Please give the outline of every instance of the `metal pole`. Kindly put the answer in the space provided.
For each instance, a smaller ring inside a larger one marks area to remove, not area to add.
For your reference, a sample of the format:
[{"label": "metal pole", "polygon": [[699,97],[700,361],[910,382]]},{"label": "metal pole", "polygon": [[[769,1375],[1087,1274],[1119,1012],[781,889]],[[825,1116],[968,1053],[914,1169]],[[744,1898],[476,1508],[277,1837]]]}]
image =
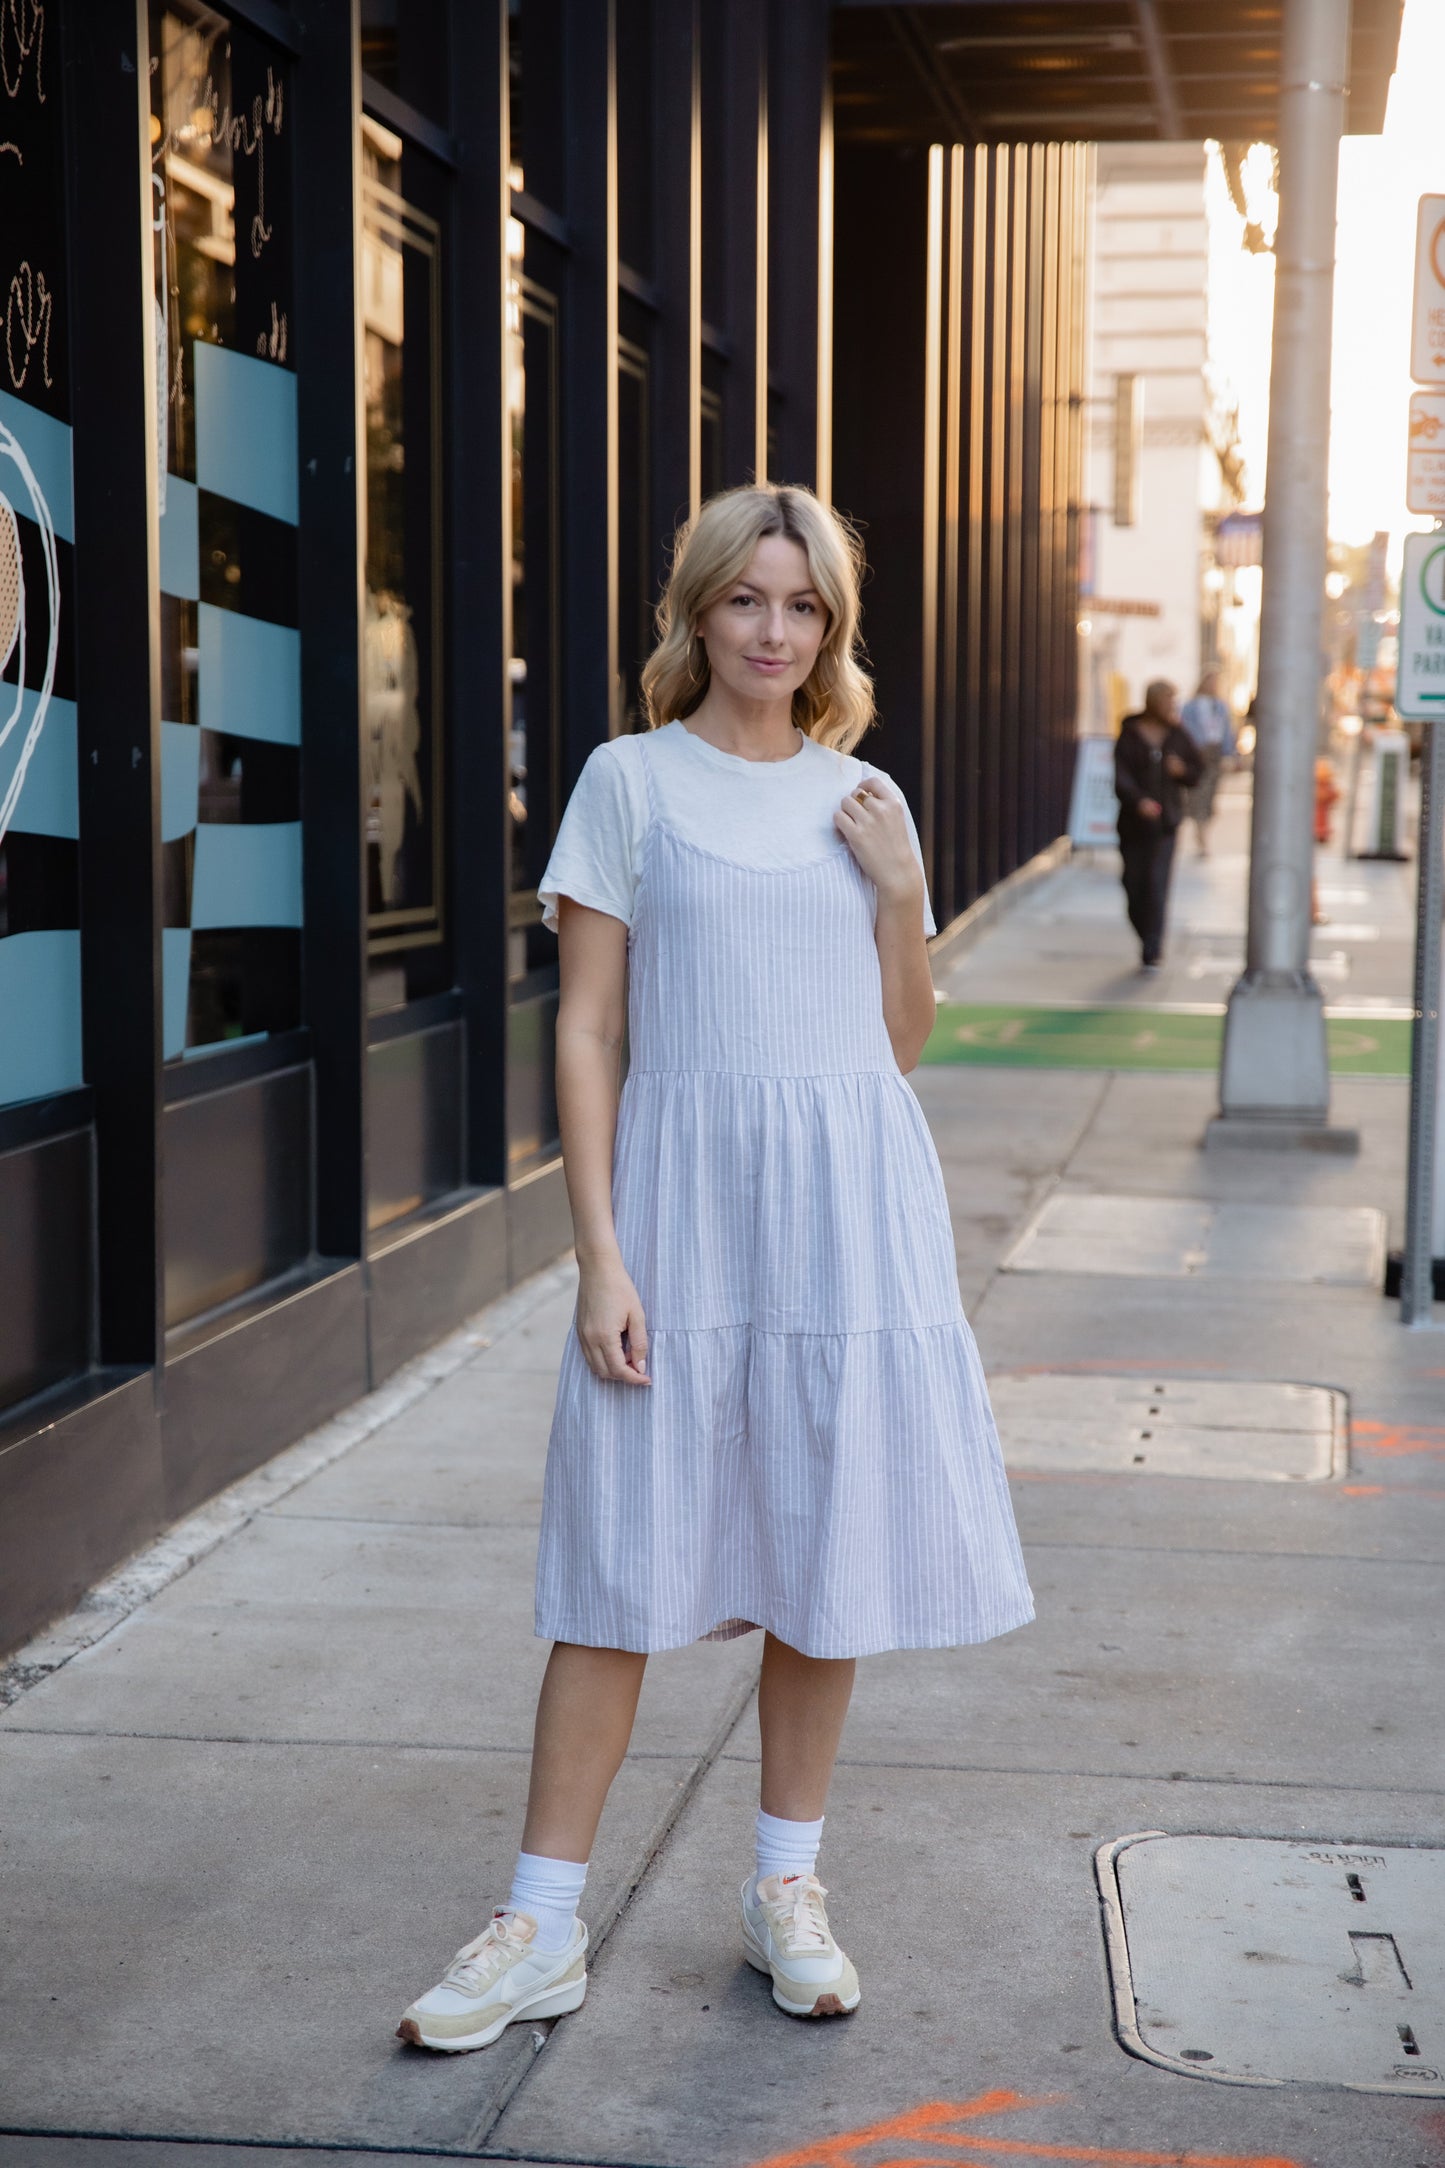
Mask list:
[{"label": "metal pole", "polygon": [[1313,812],[1326,543],[1332,304],[1339,141],[1343,126],[1350,14],[1349,0],[1285,0],[1280,105],[1280,193],[1263,554],[1264,567],[1246,968],[1230,998],[1221,1068],[1221,1114],[1209,1142],[1246,1141],[1249,1130],[1304,1143],[1324,1130],[1328,1115],[1329,1083],[1322,994],[1309,969]]},{"label": "metal pole", "polygon": [[1445,901],[1445,721],[1431,722],[1421,763],[1415,963],[1405,1249],[1401,1282],[1400,1321],[1409,1327],[1431,1323],[1437,1144],[1436,1119],[1439,1082],[1442,943],[1442,911]]}]

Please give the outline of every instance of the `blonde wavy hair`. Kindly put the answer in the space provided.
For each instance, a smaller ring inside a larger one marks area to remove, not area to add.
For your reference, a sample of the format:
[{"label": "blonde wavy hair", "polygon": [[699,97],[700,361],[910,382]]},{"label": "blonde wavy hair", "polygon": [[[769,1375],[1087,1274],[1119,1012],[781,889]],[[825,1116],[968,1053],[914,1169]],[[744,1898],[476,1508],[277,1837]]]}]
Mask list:
[{"label": "blonde wavy hair", "polygon": [[864,561],[861,541],[849,522],[803,486],[768,483],[739,486],[711,498],[676,532],[667,586],[657,606],[658,643],[642,670],[641,688],[650,728],[690,715],[702,702],[711,681],[706,649],[696,630],[700,617],[742,577],[760,540],[778,535],[797,543],[807,556],[811,581],[827,607],[828,626],[809,679],[792,695],[793,720],[807,735],[840,752],[849,753],[875,720],[874,687],[861,665],[859,584]]}]

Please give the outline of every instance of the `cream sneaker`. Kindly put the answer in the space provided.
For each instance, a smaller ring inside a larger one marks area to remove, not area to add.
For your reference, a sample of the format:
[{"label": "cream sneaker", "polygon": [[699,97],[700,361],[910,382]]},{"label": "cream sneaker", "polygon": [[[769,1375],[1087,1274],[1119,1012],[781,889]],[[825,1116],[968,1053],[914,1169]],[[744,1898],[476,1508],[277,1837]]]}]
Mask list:
[{"label": "cream sneaker", "polygon": [[758,1971],[771,1974],[774,2002],[786,2013],[804,2017],[824,2017],[851,2013],[860,2004],[861,1992],[855,1968],[832,1938],[823,1901],[827,1893],[816,1875],[781,1877],[773,1875],[754,1885],[751,1876],[740,1891],[746,1960]]},{"label": "cream sneaker", "polygon": [[533,1951],[536,1923],[521,1912],[499,1909],[481,1934],[458,1952],[440,1983],[408,2007],[397,2028],[397,2037],[416,2045],[451,2053],[479,2049],[494,2042],[509,2023],[522,2018],[546,2019],[577,2010],[586,1993],[585,1953],[589,1942],[586,1927],[578,1919],[570,1946],[558,1953]]}]

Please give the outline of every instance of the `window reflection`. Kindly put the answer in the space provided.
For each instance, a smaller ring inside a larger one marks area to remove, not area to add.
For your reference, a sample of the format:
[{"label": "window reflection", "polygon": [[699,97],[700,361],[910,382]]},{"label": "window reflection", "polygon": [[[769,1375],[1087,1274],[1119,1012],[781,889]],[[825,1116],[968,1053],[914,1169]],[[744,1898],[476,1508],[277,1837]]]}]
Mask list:
[{"label": "window reflection", "polygon": [[521,0],[507,0],[507,94],[509,154],[511,162],[511,186],[520,188],[528,149],[525,101],[526,71],[523,64],[524,46],[524,18]]},{"label": "window reflection", "polygon": [[290,288],[291,276],[289,123],[286,64],[250,32],[203,6],[151,6],[152,84],[150,131],[157,254],[157,339],[166,352],[167,466],[171,473],[196,479],[196,344],[206,342],[291,366]]},{"label": "window reflection", "polygon": [[515,188],[522,188],[521,172],[525,170],[527,192],[537,200],[564,214],[567,206],[567,132],[561,121],[564,103],[563,77],[568,41],[563,20],[563,0],[507,0],[509,154]]},{"label": "window reflection", "polygon": [[[56,49],[38,37],[30,44],[4,43],[4,116],[0,126],[0,231],[4,238],[7,337],[0,353],[0,1106],[69,1089],[83,1082],[79,836],[71,554],[55,482],[71,475],[64,138],[68,86]],[[12,1267],[6,1295],[24,1313],[28,1301]],[[35,1376],[38,1385],[68,1367],[62,1356]],[[12,1369],[10,1397],[33,1389]]]},{"label": "window reflection", "polygon": [[[555,960],[555,946],[538,945],[534,954],[527,927],[541,925],[535,888],[549,856],[557,822],[559,673],[558,520],[559,447],[557,270],[546,237],[530,234],[516,218],[509,221],[508,338],[508,402],[511,452],[511,730],[509,800],[513,905],[512,980]],[[530,275],[534,260],[542,276]]]},{"label": "window reflection", "polygon": [[360,0],[361,61],[364,74],[392,90],[416,109],[444,123],[448,115],[448,29],[446,8],[438,6],[401,5],[401,0]]},{"label": "window reflection", "polygon": [[[549,856],[560,815],[562,768],[559,719],[561,688],[559,569],[560,513],[559,320],[564,264],[554,241],[514,218],[508,223],[507,396],[511,457],[511,724],[509,788],[510,879],[507,1098],[508,1162],[513,1176],[556,1152],[557,1132],[554,1068],[554,1032],[558,974],[556,938],[542,926],[537,884]],[[512,167],[512,188],[522,189],[521,169]]]},{"label": "window reflection", "polygon": [[651,0],[616,0],[615,21],[618,190],[618,247],[622,262],[648,278],[654,273],[654,176],[655,108],[652,63],[654,40],[654,9]]},{"label": "window reflection", "polygon": [[292,284],[289,61],[247,27],[190,0],[150,0],[150,136],[153,219],[160,578],[165,1052],[168,1059],[298,1024],[301,1014],[300,656],[297,553],[298,499]]},{"label": "window reflection", "polygon": [[703,368],[704,380],[700,403],[700,440],[701,494],[704,500],[720,492],[723,486],[722,435],[722,402],[720,392],[709,383],[709,362],[718,367],[711,356],[705,354]]},{"label": "window reflection", "polygon": [[[443,940],[444,834],[441,641],[440,338],[439,226],[402,192],[403,140],[369,115],[363,117],[363,305],[367,499],[363,647],[362,756],[370,954],[374,960],[440,946]],[[383,962],[371,972],[371,1006],[389,1007],[427,988],[405,966]]]}]

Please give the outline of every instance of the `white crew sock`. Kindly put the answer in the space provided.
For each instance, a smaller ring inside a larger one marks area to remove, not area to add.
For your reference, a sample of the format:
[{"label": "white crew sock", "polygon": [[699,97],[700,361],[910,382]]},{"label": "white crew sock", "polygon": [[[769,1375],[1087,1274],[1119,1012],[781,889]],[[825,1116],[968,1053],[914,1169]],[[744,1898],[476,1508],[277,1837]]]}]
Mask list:
[{"label": "white crew sock", "polygon": [[794,1821],[775,1817],[759,1809],[756,1822],[756,1883],[774,1874],[784,1877],[813,1874],[823,1830],[823,1817],[813,1821]]},{"label": "white crew sock", "polygon": [[508,1907],[526,1914],[537,1923],[534,1947],[545,1953],[558,1953],[568,1946],[587,1874],[587,1862],[576,1863],[520,1851],[518,1855]]}]

